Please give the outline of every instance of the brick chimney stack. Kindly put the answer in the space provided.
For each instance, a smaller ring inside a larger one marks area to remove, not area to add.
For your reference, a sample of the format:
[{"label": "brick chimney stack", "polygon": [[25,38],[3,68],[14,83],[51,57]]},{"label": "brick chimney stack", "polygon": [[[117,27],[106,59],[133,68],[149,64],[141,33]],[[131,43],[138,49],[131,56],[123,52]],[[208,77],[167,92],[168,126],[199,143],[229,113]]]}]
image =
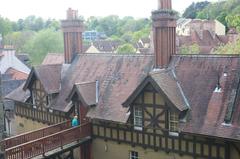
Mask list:
[{"label": "brick chimney stack", "polygon": [[64,55],[65,63],[67,64],[71,63],[77,54],[82,53],[82,33],[84,29],[83,21],[79,19],[78,18],[78,11],[76,10],[72,10],[70,7],[67,12],[67,19],[61,21],[61,24],[64,36]]},{"label": "brick chimney stack", "polygon": [[155,68],[164,68],[168,67],[168,65],[171,59],[171,56],[175,54],[176,50],[176,19],[174,11],[172,9],[172,4],[171,0],[158,0],[159,4],[158,5],[158,10],[152,12],[153,30],[153,39],[155,58]]}]

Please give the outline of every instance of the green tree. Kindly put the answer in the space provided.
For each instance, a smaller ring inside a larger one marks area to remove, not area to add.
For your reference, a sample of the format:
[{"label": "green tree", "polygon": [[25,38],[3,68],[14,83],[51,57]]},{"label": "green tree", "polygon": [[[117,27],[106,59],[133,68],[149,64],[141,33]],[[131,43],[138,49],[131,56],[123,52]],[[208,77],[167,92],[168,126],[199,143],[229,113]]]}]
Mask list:
[{"label": "green tree", "polygon": [[200,48],[197,44],[193,44],[189,46],[185,45],[181,46],[180,48],[180,52],[178,53],[183,54],[199,54],[200,52]]},{"label": "green tree", "polygon": [[34,65],[39,64],[41,63],[43,59],[46,55],[48,53],[54,52],[55,53],[63,53],[63,37],[61,32],[60,31],[56,31],[52,29],[47,29],[43,30],[39,31],[41,32],[36,33],[36,35],[24,45],[24,52],[28,53]]},{"label": "green tree", "polygon": [[128,44],[124,44],[118,47],[117,52],[119,54],[132,54],[136,53],[136,50],[133,46],[133,45],[126,43]]},{"label": "green tree", "polygon": [[239,32],[240,30],[240,15],[227,15],[229,16],[225,16],[227,17],[225,18],[228,25],[228,27],[231,27],[229,28],[233,27],[237,29]]},{"label": "green tree", "polygon": [[207,1],[202,1],[204,2],[200,2],[194,3],[194,2],[187,8],[186,9],[183,14],[184,19],[185,18],[189,18],[194,19],[197,17],[198,13],[199,12],[203,10],[205,8],[211,3]]},{"label": "green tree", "polygon": [[16,50],[16,52],[23,52],[23,47],[35,34],[35,32],[31,31],[23,31],[21,32],[13,32],[6,35],[4,40],[5,44],[9,45],[13,45],[13,46]]},{"label": "green tree", "polygon": [[12,22],[11,24],[10,20],[7,19],[0,16],[0,33],[2,36],[4,40],[4,36],[10,32],[12,31],[12,24],[11,26]]},{"label": "green tree", "polygon": [[240,39],[237,40],[237,41],[233,43],[229,43],[225,45],[223,45],[216,49],[217,50],[213,53],[220,54],[240,54]]}]

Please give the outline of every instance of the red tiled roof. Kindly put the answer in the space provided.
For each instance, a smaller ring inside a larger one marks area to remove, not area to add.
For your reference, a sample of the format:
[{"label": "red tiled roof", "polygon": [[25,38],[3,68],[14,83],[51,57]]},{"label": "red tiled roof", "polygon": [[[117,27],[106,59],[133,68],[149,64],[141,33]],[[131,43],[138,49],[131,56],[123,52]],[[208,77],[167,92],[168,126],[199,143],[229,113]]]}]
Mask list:
[{"label": "red tiled roof", "polygon": [[71,65],[62,81],[61,86],[61,90],[56,100],[53,105],[55,106],[54,109],[63,111],[67,112],[71,107],[66,100],[72,89],[75,83],[81,83],[94,81],[98,80],[100,85],[100,91],[99,102],[96,107],[95,107],[88,112],[87,116],[100,119],[121,122],[126,122],[128,118],[127,113],[128,109],[123,107],[122,104],[134,90],[141,81],[145,78],[152,68],[153,64],[153,56],[149,55],[124,55],[102,54],[82,54],[77,56]]},{"label": "red tiled roof", "polygon": [[[199,134],[240,140],[240,125],[238,124],[240,111],[240,105],[233,105],[235,99],[233,94],[236,93],[240,75],[239,73],[240,63],[240,56],[234,56],[233,57],[227,56],[223,56],[209,55],[205,56],[197,55],[196,56],[192,55],[193,56],[174,56],[172,62],[173,67],[176,72],[177,78],[182,87],[185,94],[189,102],[191,108],[189,120],[185,123],[182,123],[182,132]],[[233,121],[231,126],[224,126],[225,119],[227,114],[232,113],[232,107],[235,107],[234,110],[239,110],[234,112],[232,117]],[[220,93],[214,92],[218,82],[219,79],[222,90]],[[224,77],[224,72],[226,72],[228,76]]]},{"label": "red tiled roof", "polygon": [[51,53],[47,54],[47,55],[44,59],[42,63],[42,65],[50,65],[59,64],[63,64],[64,62],[64,54],[60,53]]},{"label": "red tiled roof", "polygon": [[59,92],[59,91],[61,87],[61,77],[62,65],[41,65],[32,69],[24,87],[24,89],[28,89],[30,86],[31,85],[33,76],[34,76],[38,79],[39,79],[45,90],[48,94],[56,93]]},{"label": "red tiled roof", "polygon": [[189,46],[195,44],[197,44],[198,45],[200,49],[200,53],[203,54],[207,54],[211,53],[212,50],[217,47],[223,44],[227,44],[229,40],[228,36],[219,36],[215,34],[216,35],[211,34],[210,31],[206,30],[204,30],[200,33],[196,32],[197,31],[192,32],[190,36],[177,36],[178,47],[185,46]]},{"label": "red tiled roof", "polygon": [[72,93],[71,91],[69,98],[68,96],[68,101],[70,101],[75,93],[77,93],[78,97],[82,103],[86,106],[92,106],[97,104],[96,101],[96,81],[92,82],[82,83],[76,83],[73,88]]},{"label": "red tiled roof", "polygon": [[8,70],[4,73],[9,74],[10,74],[12,78],[12,79],[19,80],[26,80],[28,78],[28,74],[17,70],[13,68],[8,68],[10,69],[6,69]]},{"label": "red tiled roof", "polygon": [[152,79],[156,82],[159,87],[167,97],[170,101],[178,110],[183,111],[189,108],[187,103],[184,100],[183,93],[180,87],[180,86],[174,77],[175,75],[173,74],[175,73],[170,70],[159,70],[161,71],[152,72],[150,75]]}]

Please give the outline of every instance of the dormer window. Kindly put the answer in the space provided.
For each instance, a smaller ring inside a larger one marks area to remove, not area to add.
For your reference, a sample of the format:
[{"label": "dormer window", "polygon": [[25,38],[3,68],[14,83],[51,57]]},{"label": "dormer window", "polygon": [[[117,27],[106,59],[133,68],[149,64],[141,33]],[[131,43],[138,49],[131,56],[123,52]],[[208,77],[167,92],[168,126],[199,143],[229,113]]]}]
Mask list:
[{"label": "dormer window", "polygon": [[175,112],[169,112],[169,135],[174,136],[178,136],[179,120],[178,114]]},{"label": "dormer window", "polygon": [[143,128],[143,121],[142,112],[142,108],[140,107],[134,107],[134,129],[137,130],[142,130]]}]

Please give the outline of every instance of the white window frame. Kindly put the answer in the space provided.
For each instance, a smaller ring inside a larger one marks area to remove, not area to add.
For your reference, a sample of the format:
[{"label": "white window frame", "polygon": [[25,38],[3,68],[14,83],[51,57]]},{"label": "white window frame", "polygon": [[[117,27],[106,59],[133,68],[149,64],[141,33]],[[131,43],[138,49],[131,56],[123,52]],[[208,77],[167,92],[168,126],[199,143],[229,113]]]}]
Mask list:
[{"label": "white window frame", "polygon": [[[168,116],[169,114],[169,135],[174,136],[179,136],[178,128],[179,126],[179,118],[177,113],[176,112],[172,112],[170,110]],[[178,130],[172,130],[171,128],[173,127],[172,124],[177,124],[177,128],[176,129]],[[171,115],[175,116],[172,118],[177,120],[172,120],[171,117]]]},{"label": "white window frame", "polygon": [[141,107],[134,107],[134,111],[133,109],[134,113],[133,112],[134,116],[134,129],[137,130],[142,131],[143,129],[143,120],[142,111],[143,111]]},{"label": "white window frame", "polygon": [[130,151],[129,158],[130,159],[140,159],[139,155],[137,151]]},{"label": "white window frame", "polygon": [[35,99],[36,101],[36,91],[34,90],[32,90],[32,100],[33,108],[36,109],[37,108],[36,103]]},{"label": "white window frame", "polygon": [[50,107],[52,102],[52,94],[49,94],[46,96],[47,100],[46,98],[47,102],[47,107]]}]

